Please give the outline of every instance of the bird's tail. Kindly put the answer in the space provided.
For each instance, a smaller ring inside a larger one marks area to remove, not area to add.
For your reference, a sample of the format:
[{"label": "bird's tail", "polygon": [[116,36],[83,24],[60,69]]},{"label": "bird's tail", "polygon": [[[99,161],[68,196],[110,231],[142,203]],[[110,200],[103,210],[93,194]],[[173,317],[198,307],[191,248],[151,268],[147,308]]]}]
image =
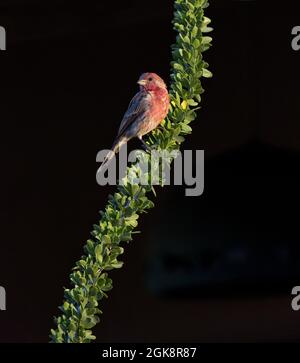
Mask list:
[{"label": "bird's tail", "polygon": [[127,142],[127,139],[123,136],[119,137],[114,141],[114,142],[111,148],[111,149],[103,161],[99,170],[101,172],[105,169],[116,154],[118,153],[121,146]]}]

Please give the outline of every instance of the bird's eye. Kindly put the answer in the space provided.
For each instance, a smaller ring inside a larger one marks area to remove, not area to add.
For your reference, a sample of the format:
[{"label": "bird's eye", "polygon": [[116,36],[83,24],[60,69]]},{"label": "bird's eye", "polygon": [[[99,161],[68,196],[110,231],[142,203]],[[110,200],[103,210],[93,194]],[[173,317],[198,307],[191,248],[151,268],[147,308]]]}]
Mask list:
[{"label": "bird's eye", "polygon": [[153,79],[154,78],[150,77],[149,76],[148,81],[152,81]]}]

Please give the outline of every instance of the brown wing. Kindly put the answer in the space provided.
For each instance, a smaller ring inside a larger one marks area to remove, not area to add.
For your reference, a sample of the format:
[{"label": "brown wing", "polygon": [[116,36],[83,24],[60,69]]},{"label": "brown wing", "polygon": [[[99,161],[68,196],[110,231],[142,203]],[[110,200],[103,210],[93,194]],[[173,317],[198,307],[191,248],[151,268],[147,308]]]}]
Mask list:
[{"label": "brown wing", "polygon": [[149,97],[150,95],[145,92],[141,91],[140,91],[133,97],[123,118],[120,125],[118,133],[118,136],[122,134],[132,123],[140,117],[143,117],[148,108],[149,102]]}]

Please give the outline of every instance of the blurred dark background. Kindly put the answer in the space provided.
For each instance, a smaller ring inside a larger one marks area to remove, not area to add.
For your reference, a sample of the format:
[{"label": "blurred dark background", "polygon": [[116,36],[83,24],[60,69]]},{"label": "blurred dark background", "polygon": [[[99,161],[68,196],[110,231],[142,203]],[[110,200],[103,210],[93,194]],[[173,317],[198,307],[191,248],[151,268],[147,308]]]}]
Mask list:
[{"label": "blurred dark background", "polygon": [[[300,313],[291,310],[291,288],[300,284],[299,180],[300,142],[299,110],[300,53],[291,49],[291,29],[300,24],[298,3],[289,1],[276,5],[266,1],[229,1],[214,0],[207,12],[213,23],[213,48],[205,54],[215,78],[202,82],[206,91],[198,118],[193,125],[193,131],[184,144],[185,149],[205,149],[205,193],[199,197],[184,197],[184,187],[168,187],[160,190],[155,200],[156,208],[141,218],[139,228],[142,232],[125,249],[123,269],[110,273],[115,283],[108,300],[100,302],[104,313],[95,333],[99,342],[208,342],[300,341]],[[78,4],[70,1],[2,0],[0,6],[0,24],[7,29],[7,51],[0,53],[1,181],[1,244],[0,283],[7,291],[7,311],[0,311],[0,342],[47,342],[52,319],[62,301],[63,287],[69,284],[68,275],[75,262],[82,254],[82,248],[113,187],[99,187],[95,180],[97,151],[110,146],[128,102],[137,90],[136,80],[143,71],[155,71],[169,82],[170,44],[175,40],[171,26],[173,0],[101,2],[93,1]]]}]

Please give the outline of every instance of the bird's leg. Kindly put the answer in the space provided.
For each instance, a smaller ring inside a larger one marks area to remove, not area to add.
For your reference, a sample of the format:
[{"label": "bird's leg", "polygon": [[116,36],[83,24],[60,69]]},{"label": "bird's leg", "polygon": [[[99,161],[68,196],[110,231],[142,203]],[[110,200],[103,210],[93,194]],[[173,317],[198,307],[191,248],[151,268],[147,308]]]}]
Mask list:
[{"label": "bird's leg", "polygon": [[139,139],[141,142],[145,151],[147,152],[151,152],[151,147],[148,145],[146,143],[142,138],[142,136],[140,136]]}]

